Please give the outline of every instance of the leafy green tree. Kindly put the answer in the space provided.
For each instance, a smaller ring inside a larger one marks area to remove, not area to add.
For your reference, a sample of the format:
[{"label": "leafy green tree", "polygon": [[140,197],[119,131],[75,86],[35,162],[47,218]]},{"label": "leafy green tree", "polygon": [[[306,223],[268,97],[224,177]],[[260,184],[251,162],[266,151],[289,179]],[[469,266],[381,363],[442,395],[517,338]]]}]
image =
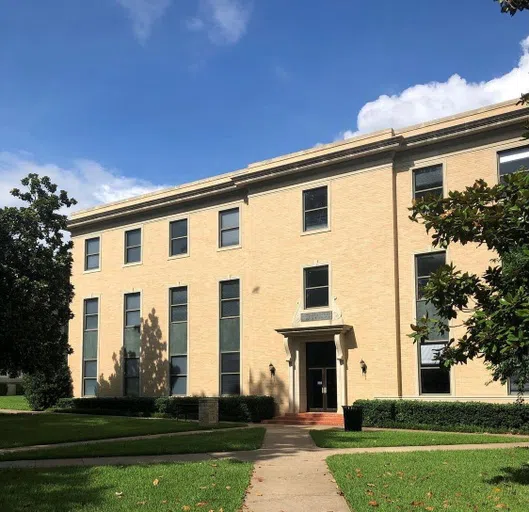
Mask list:
[{"label": "leafy green tree", "polygon": [[442,364],[449,366],[465,363],[474,359],[482,359],[492,373],[492,378],[504,383],[509,378],[515,379],[521,390],[529,378],[529,172],[517,172],[505,177],[501,183],[491,187],[481,179],[463,191],[450,191],[447,198],[427,197],[412,206],[410,219],[423,223],[428,233],[432,232],[433,247],[445,248],[454,243],[487,247],[497,255],[482,275],[461,271],[452,264],[443,266],[431,275],[423,295],[437,310],[437,318],[427,317],[419,319],[410,336],[417,342],[425,341],[433,329],[448,333],[448,327],[464,327],[462,336],[450,339],[446,347],[439,355]]},{"label": "leafy green tree", "polygon": [[36,174],[30,174],[20,182],[27,190],[14,189],[10,192],[26,205],[18,207],[0,207],[0,373],[38,375],[41,380],[52,379],[60,368],[64,372],[66,357],[71,351],[67,336],[67,326],[71,316],[70,305],[73,295],[73,288],[70,282],[72,259],[71,250],[73,242],[64,240],[64,232],[67,228],[67,217],[60,212],[61,208],[77,204],[62,190],[57,194],[57,186],[46,176],[41,178]]},{"label": "leafy green tree", "polygon": [[529,0],[493,0],[500,4],[501,10],[503,12],[508,13],[512,15],[516,14],[517,12],[525,9],[529,9]]}]

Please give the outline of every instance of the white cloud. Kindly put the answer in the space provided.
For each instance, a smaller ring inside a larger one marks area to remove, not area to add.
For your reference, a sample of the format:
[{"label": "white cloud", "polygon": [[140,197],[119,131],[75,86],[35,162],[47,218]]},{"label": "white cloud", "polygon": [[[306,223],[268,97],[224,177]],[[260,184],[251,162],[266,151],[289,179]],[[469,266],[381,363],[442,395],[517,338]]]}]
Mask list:
[{"label": "white cloud", "polygon": [[146,42],[150,35],[153,26],[157,20],[161,18],[170,5],[171,0],[116,0],[127,12],[129,17],[132,22],[134,32],[138,40],[142,45]]},{"label": "white cloud", "polygon": [[56,183],[59,189],[65,189],[71,197],[77,198],[78,204],[69,211],[87,208],[99,204],[128,198],[162,188],[144,180],[122,176],[114,170],[104,168],[99,163],[88,160],[76,160],[71,167],[65,168],[56,165],[37,162],[27,153],[16,154],[7,152],[0,152],[0,207],[16,205],[20,203],[10,194],[10,190],[16,187],[21,188],[20,180],[30,173],[49,176],[52,182]]},{"label": "white cloud", "polygon": [[399,128],[432,120],[519,97],[524,92],[529,91],[529,36],[521,42],[522,53],[517,66],[504,75],[482,82],[469,82],[458,74],[454,74],[446,82],[435,82],[415,85],[403,91],[399,94],[391,96],[383,95],[374,101],[364,104],[357,116],[357,131],[348,130],[340,134],[339,139],[346,139],[354,136],[388,128]]},{"label": "white cloud", "polygon": [[186,22],[187,29],[194,32],[201,31],[205,31],[211,42],[218,45],[235,44],[243,37],[246,32],[251,13],[251,3],[247,0],[201,0],[199,14]]}]

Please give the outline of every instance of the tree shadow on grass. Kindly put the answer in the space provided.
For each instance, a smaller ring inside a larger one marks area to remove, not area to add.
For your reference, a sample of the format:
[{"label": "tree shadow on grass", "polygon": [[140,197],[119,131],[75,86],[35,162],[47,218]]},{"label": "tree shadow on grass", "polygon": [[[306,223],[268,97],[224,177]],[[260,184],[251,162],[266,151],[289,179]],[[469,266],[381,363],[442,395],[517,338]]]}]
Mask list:
[{"label": "tree shadow on grass", "polygon": [[525,485],[529,485],[529,463],[523,463],[518,467],[506,467],[500,468],[500,471],[504,473],[496,476],[486,481],[490,484],[496,485],[504,483],[513,483]]},{"label": "tree shadow on grass", "polygon": [[86,506],[92,509],[100,509],[104,500],[103,496],[111,491],[109,486],[93,485],[91,473],[94,469],[78,467],[80,468],[27,469],[0,470],[0,480],[2,484],[2,491],[0,495],[0,510],[13,512],[35,510],[42,512],[65,512],[79,509]]}]

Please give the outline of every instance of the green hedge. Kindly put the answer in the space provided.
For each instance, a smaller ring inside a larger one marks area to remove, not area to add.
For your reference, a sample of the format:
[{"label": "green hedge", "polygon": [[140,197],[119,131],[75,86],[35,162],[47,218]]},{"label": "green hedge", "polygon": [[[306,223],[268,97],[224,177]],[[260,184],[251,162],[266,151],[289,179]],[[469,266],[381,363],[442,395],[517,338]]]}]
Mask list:
[{"label": "green hedge", "polygon": [[274,418],[275,413],[275,403],[273,398],[269,396],[264,396],[255,395],[251,396],[220,397],[219,402],[219,418],[223,421],[261,422],[263,420]]},{"label": "green hedge", "polygon": [[149,397],[89,397],[85,398],[67,398],[59,400],[57,404],[58,409],[63,409],[70,410],[74,412],[81,411],[88,414],[92,409],[94,414],[98,414],[98,411],[106,411],[101,414],[107,414],[113,411],[117,415],[144,416],[148,417],[157,412],[155,407],[156,399]]},{"label": "green hedge", "polygon": [[529,433],[529,405],[513,403],[507,404],[498,404],[479,402],[459,402],[399,400],[358,400],[353,404],[363,406],[364,426],[395,428],[423,428],[443,430],[472,430],[494,432],[512,432]]},{"label": "green hedge", "polygon": [[[112,398],[108,397],[72,398],[61,399],[57,405],[57,412],[65,412],[87,414],[138,416],[146,416],[161,415],[165,417],[171,417],[179,419],[194,420],[198,419],[199,397],[161,397],[157,398],[145,397],[136,397]],[[273,417],[275,413],[275,403],[273,398],[268,396],[239,396],[235,397],[219,397],[219,421],[259,422]]]}]

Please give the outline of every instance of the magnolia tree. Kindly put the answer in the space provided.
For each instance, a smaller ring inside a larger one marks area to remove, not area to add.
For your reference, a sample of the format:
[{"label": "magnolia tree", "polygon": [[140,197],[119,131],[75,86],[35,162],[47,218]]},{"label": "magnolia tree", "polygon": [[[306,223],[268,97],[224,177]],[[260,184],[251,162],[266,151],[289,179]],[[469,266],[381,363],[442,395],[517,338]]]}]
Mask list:
[{"label": "magnolia tree", "polygon": [[[434,333],[448,334],[450,328],[461,327],[462,336],[450,338],[444,349],[440,350],[437,356],[441,364],[448,367],[481,358],[491,372],[492,379],[504,383],[509,379],[517,384],[520,396],[529,380],[529,174],[523,168],[503,178],[502,183],[489,187],[485,181],[479,180],[463,191],[451,191],[446,198],[426,196],[411,207],[411,221],[422,223],[432,236],[433,246],[444,249],[455,243],[485,246],[495,255],[486,271],[480,275],[460,270],[452,264],[443,266],[431,275],[423,291],[423,296],[436,310],[434,315],[419,318],[410,335],[417,343],[425,342]],[[502,11],[512,15],[529,8],[529,0],[497,0]],[[522,94],[519,104],[529,104],[529,94]],[[526,123],[524,136],[529,139],[529,124]]]},{"label": "magnolia tree", "polygon": [[30,174],[21,181],[26,190],[13,189],[11,193],[22,202],[24,206],[0,208],[0,373],[15,375],[22,373],[26,376],[26,394],[34,408],[42,408],[52,405],[57,398],[71,393],[71,380],[66,360],[71,351],[67,336],[67,325],[71,316],[70,305],[73,295],[73,288],[70,282],[72,259],[71,250],[73,242],[64,240],[64,232],[67,228],[67,217],[59,212],[64,207],[69,207],[77,203],[62,190],[57,193],[57,186],[47,177],[40,178],[37,174]]},{"label": "magnolia tree", "polygon": [[457,338],[451,338],[439,355],[440,362],[447,367],[474,359],[482,359],[491,371],[493,380],[504,382],[510,378],[516,381],[520,390],[529,382],[529,172],[517,172],[507,176],[500,184],[490,187],[481,179],[462,191],[451,191],[446,198],[427,197],[413,205],[410,219],[423,223],[428,233],[432,232],[433,247],[446,248],[455,243],[485,246],[495,255],[486,271],[480,275],[457,269],[453,264],[442,266],[432,274],[424,290],[424,296],[437,310],[435,318],[426,316],[418,320],[411,335],[417,342],[424,342],[434,329],[446,333],[449,327],[463,326],[463,334]]}]

